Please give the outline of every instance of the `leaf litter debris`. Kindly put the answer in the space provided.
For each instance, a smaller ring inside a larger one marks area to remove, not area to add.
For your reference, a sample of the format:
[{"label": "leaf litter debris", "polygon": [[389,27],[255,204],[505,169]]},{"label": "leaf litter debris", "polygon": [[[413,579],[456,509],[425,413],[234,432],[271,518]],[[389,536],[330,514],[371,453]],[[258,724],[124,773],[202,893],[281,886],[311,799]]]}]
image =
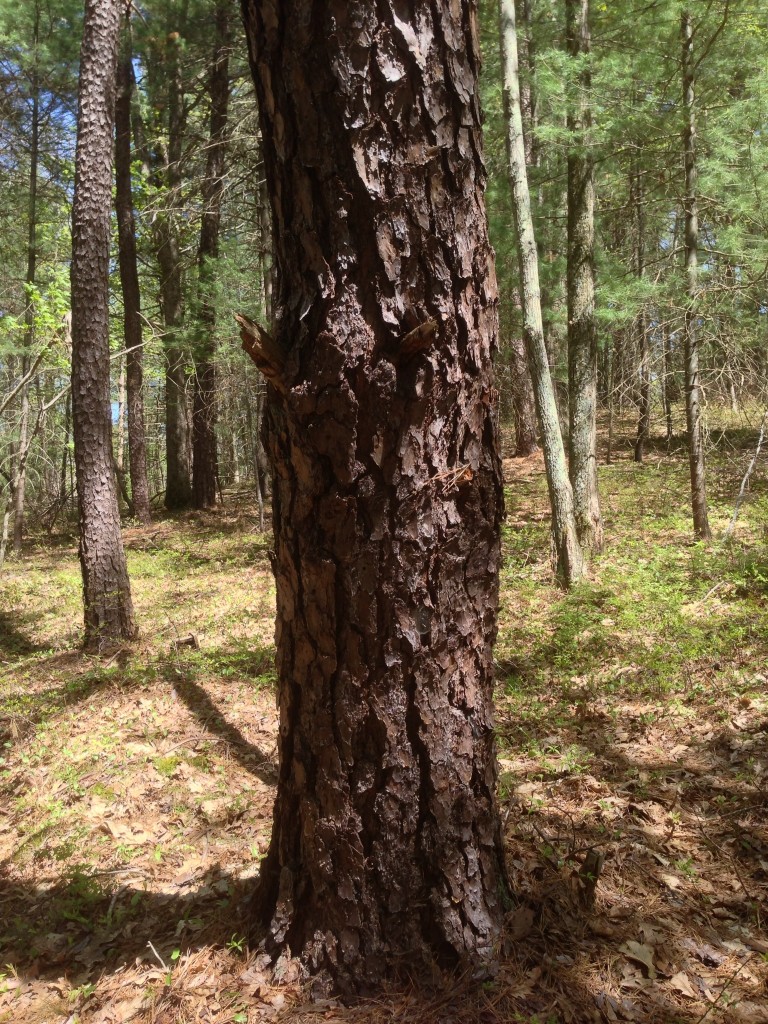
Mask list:
[{"label": "leaf litter debris", "polygon": [[[28,651],[0,648],[0,728],[6,735],[0,790],[0,1022],[90,1024],[204,1022],[235,1024],[266,1020],[294,1024],[408,1022],[428,1024],[620,1021],[751,1024],[768,1021],[765,909],[768,863],[765,805],[767,703],[722,692],[693,708],[670,710],[665,694],[600,693],[599,678],[558,691],[551,681],[528,680],[539,718],[522,732],[518,707],[499,689],[500,799],[514,899],[496,966],[490,976],[403,980],[353,1008],[313,994],[297,965],[287,962],[277,972],[245,940],[247,896],[268,845],[274,784],[277,719],[271,677],[270,637],[274,600],[265,542],[252,543],[254,511],[241,505],[216,522],[185,519],[127,532],[135,594],[145,624],[144,641],[129,650],[99,660],[78,654],[71,624],[77,612],[76,551],[38,549],[19,575],[7,574],[31,623],[50,579],[69,596],[27,632]],[[638,666],[607,665],[612,679],[637,680]],[[198,647],[172,641],[194,634]]]}]

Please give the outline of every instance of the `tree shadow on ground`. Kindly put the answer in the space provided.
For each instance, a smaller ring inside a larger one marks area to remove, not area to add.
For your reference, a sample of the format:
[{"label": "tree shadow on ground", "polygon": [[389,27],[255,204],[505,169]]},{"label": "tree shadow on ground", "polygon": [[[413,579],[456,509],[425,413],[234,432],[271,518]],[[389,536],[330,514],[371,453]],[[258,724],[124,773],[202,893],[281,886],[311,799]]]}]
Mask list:
[{"label": "tree shadow on ground", "polygon": [[170,892],[154,892],[135,883],[136,873],[129,869],[91,873],[86,865],[50,887],[25,886],[4,877],[0,868],[0,960],[20,971],[37,964],[43,969],[75,974],[140,959],[155,960],[149,942],[169,965],[174,949],[185,951],[208,945],[224,945],[234,934],[243,935],[247,927],[247,897],[255,881],[232,876],[213,864],[193,878],[179,880]]},{"label": "tree shadow on ground", "polygon": [[220,709],[211,699],[205,689],[191,678],[189,674],[178,674],[171,679],[174,691],[205,730],[209,731],[225,741],[228,745],[235,760],[247,771],[268,785],[272,785],[276,782],[277,768],[274,757],[246,739],[240,730],[223,716]]},{"label": "tree shadow on ground", "polygon": [[85,664],[82,653],[69,651],[54,655],[35,665],[43,670],[48,678],[55,676],[67,680],[60,685],[46,688],[42,690],[31,688],[13,688],[8,692],[4,692],[0,701],[0,746],[11,745],[29,736],[39,724],[50,719],[67,707],[85,702],[96,692],[102,689],[107,681],[116,681],[118,677],[118,668],[109,664],[102,665],[87,661],[88,669],[79,675],[70,675],[76,668]]},{"label": "tree shadow on ground", "polygon": [[31,625],[43,619],[41,614],[17,613],[11,613],[0,611],[0,667],[2,667],[2,661],[25,656],[44,650],[45,646],[34,642],[23,627],[27,622]]}]

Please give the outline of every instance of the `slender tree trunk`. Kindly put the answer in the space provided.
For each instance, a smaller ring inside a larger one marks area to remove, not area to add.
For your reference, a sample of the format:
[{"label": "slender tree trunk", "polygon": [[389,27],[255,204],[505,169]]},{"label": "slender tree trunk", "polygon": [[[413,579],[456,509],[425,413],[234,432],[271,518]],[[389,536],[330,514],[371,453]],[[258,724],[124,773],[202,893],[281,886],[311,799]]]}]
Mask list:
[{"label": "slender tree trunk", "polygon": [[59,504],[63,507],[67,500],[68,491],[67,486],[67,471],[69,459],[70,434],[71,430],[71,390],[67,395],[65,401],[64,426],[64,435],[59,473],[59,493],[58,498]]},{"label": "slender tree trunk", "polygon": [[[634,453],[634,462],[643,463],[644,449],[648,441],[650,430],[650,373],[648,335],[648,319],[644,301],[635,322],[637,338],[639,385],[639,411],[637,431]],[[636,233],[635,258],[635,273],[641,283],[645,276],[645,197],[642,170],[638,167],[633,175],[632,190],[634,202]]]},{"label": "slender tree trunk", "polygon": [[117,438],[115,444],[115,461],[118,473],[122,473],[124,468],[125,430],[126,390],[125,357],[121,356],[119,363],[117,414]]},{"label": "slender tree trunk", "polygon": [[694,535],[706,541],[712,537],[708,519],[705,478],[704,432],[701,416],[701,395],[697,330],[698,276],[698,232],[695,97],[695,66],[693,56],[693,27],[690,11],[684,11],[681,18],[683,99],[685,115],[683,138],[685,177],[685,261],[687,284],[687,297],[683,327],[685,368],[686,410]]},{"label": "slender tree trunk", "polygon": [[662,400],[664,409],[666,429],[665,439],[668,445],[673,436],[672,407],[672,401],[671,397],[672,391],[672,355],[669,330],[665,327],[663,331],[662,342],[663,371],[662,378]]},{"label": "slender tree trunk", "polygon": [[496,293],[482,197],[484,178],[477,81],[479,59],[474,4],[419,6],[417,15],[394,0],[358,5],[246,0],[244,10],[253,74],[259,96],[279,273],[274,340],[243,338],[272,378],[266,432],[275,478],[274,510],[281,763],[272,837],[254,906],[270,950],[298,954],[312,971],[328,971],[340,986],[357,991],[379,980],[389,964],[416,970],[422,962],[470,963],[490,957],[500,934],[506,887],[496,802],[491,707],[502,486],[492,411],[491,352],[497,330]]},{"label": "slender tree trunk", "polygon": [[606,400],[608,413],[606,457],[605,459],[606,465],[612,464],[614,431],[614,401],[615,345],[613,341],[613,335],[608,335],[608,347],[609,349],[607,359],[608,364],[607,385],[607,391]]},{"label": "slender tree trunk", "polygon": [[228,63],[229,51],[229,11],[221,5],[215,12],[216,36],[208,89],[211,103],[210,126],[205,177],[202,186],[203,212],[198,256],[199,276],[199,324],[201,335],[197,346],[194,385],[192,446],[193,452],[193,505],[200,510],[216,506],[217,491],[217,455],[215,429],[216,376],[215,359],[215,287],[216,265],[219,254],[219,236],[225,168],[226,136],[229,93]]},{"label": "slender tree trunk", "polygon": [[[512,386],[513,416],[515,426],[516,444],[515,457],[527,457],[538,451],[536,410],[532,379],[527,362],[525,338],[513,337],[510,343],[510,359],[513,376]],[[528,81],[525,90],[525,97],[521,96],[521,113],[524,108],[527,114],[527,124],[523,126],[525,153],[525,159],[528,166],[533,166],[538,150],[533,136],[537,118],[535,92]]]},{"label": "slender tree trunk", "polygon": [[184,315],[182,259],[180,237],[183,138],[186,118],[180,53],[183,45],[182,31],[186,25],[186,4],[182,3],[180,12],[174,7],[169,14],[167,37],[161,59],[148,69],[152,92],[167,110],[166,145],[158,145],[152,161],[158,182],[164,192],[162,209],[155,220],[154,231],[160,278],[160,302],[165,330],[165,355],[166,361],[165,394],[166,469],[165,504],[169,510],[182,510],[192,505],[191,466],[191,433],[188,409],[188,387],[187,356],[180,338]]},{"label": "slender tree trunk", "polygon": [[108,298],[113,125],[117,50],[120,21],[119,0],[86,0],[81,54],[74,198],[73,202],[71,283],[72,305],[72,395],[76,469],[80,525],[80,558],[83,579],[86,647],[99,648],[106,640],[135,637],[136,631],[121,533],[111,436]]},{"label": "slender tree trunk", "polygon": [[527,364],[525,339],[520,337],[513,337],[509,344],[509,349],[512,374],[512,399],[516,446],[514,456],[520,458],[525,458],[538,451],[536,412],[531,376]]},{"label": "slender tree trunk", "polygon": [[[37,211],[38,191],[37,187],[40,150],[39,136],[40,128],[40,87],[38,65],[39,30],[40,22],[40,5],[36,1],[33,28],[33,40],[34,60],[31,85],[32,103],[30,134],[30,163],[27,226],[27,267],[25,279],[25,328],[21,361],[22,375],[26,375],[30,368],[31,353],[35,337],[35,314],[34,293],[37,269]],[[26,488],[26,458],[21,473],[16,473],[17,479],[12,495],[13,513],[13,551],[16,556],[20,556],[22,552],[25,523],[24,519]],[[18,448],[19,452],[25,452],[28,440],[30,411],[29,390],[30,382],[26,382],[21,391]]]},{"label": "slender tree trunk", "polygon": [[568,256],[567,279],[569,392],[569,468],[573,491],[576,523],[581,545],[594,552],[600,551],[603,543],[603,529],[599,501],[596,452],[597,362],[598,339],[595,312],[594,208],[595,199],[593,158],[590,149],[591,112],[590,107],[591,75],[586,61],[590,53],[589,0],[566,0],[566,28],[568,51],[573,60],[579,62],[577,96],[569,105],[568,124],[570,143],[568,158]]},{"label": "slender tree trunk", "polygon": [[518,249],[526,347],[540,424],[552,515],[552,530],[557,572],[568,587],[578,581],[584,574],[583,556],[577,535],[572,496],[553,387],[549,370],[542,322],[538,274],[538,258],[534,234],[527,178],[520,101],[514,0],[500,0],[500,31],[505,119],[507,124],[507,151]]},{"label": "slender tree trunk", "polygon": [[126,375],[128,446],[132,502],[135,516],[145,525],[151,522],[150,499],[147,472],[146,437],[143,388],[143,359],[141,309],[131,178],[131,108],[134,77],[131,59],[130,20],[125,18],[125,49],[118,62],[115,119],[116,210],[118,229],[119,264],[124,306],[124,338],[126,350]]},{"label": "slender tree trunk", "polygon": [[[261,383],[259,379],[254,389],[249,386],[249,374],[246,374],[246,383],[247,389],[244,397],[247,440],[246,452],[250,457],[254,481],[257,505],[259,512],[259,532],[264,532],[265,522],[265,509],[264,492],[261,479],[261,468],[259,454],[260,442],[259,435],[261,423]],[[254,415],[251,399],[252,395],[256,401],[256,415]]]}]

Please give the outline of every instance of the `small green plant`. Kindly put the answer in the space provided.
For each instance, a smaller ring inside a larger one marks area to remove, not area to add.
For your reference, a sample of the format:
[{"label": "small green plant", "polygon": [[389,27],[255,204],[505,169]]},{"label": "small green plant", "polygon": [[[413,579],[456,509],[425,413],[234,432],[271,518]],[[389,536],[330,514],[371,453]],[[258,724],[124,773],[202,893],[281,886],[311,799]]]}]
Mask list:
[{"label": "small green plant", "polygon": [[682,858],[674,862],[674,865],[677,870],[687,878],[695,878],[698,873],[691,856],[686,858]]},{"label": "small green plant", "polygon": [[154,760],[154,766],[157,772],[161,775],[168,778],[172,777],[176,771],[180,763],[180,758],[173,755],[163,757],[159,757]]},{"label": "small green plant", "polygon": [[229,941],[226,944],[226,948],[231,952],[236,952],[240,954],[244,952],[246,942],[246,938],[242,936],[237,936],[237,934],[233,934]]},{"label": "small green plant", "polygon": [[97,986],[93,983],[84,983],[84,984],[71,990],[69,994],[69,999],[76,1003],[76,1001],[85,1002],[95,991]]}]

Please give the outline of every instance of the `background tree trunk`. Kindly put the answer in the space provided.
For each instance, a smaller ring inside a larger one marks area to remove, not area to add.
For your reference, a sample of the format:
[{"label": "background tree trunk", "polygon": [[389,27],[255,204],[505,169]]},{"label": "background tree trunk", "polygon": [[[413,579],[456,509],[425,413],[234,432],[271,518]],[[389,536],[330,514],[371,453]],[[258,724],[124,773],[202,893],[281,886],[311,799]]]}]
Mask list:
[{"label": "background tree trunk", "polygon": [[148,69],[155,95],[164,97],[157,103],[167,109],[166,145],[159,143],[153,156],[158,178],[165,192],[164,206],[155,221],[155,242],[160,275],[160,302],[165,330],[166,375],[165,385],[166,473],[165,504],[169,510],[182,510],[192,505],[191,469],[191,443],[187,391],[187,358],[181,338],[184,312],[183,275],[179,224],[181,199],[183,138],[186,118],[180,52],[183,43],[182,32],[186,27],[186,4],[182,3],[179,14],[174,7],[170,13],[167,24],[168,32],[162,55],[164,59]]},{"label": "background tree trunk", "polygon": [[244,11],[254,78],[259,96],[278,265],[275,341],[256,352],[272,381],[265,435],[275,475],[274,511],[281,764],[272,836],[254,906],[269,948],[299,954],[313,971],[328,971],[343,988],[360,989],[379,979],[389,964],[472,961],[489,957],[500,933],[506,889],[495,793],[491,648],[495,633],[502,487],[492,411],[491,352],[497,329],[496,292],[484,210],[477,81],[479,57],[474,4],[423,6],[412,16],[395,0],[370,5],[246,0]]},{"label": "background tree trunk", "polygon": [[595,314],[594,215],[594,166],[588,135],[591,124],[590,100],[591,76],[588,66],[583,63],[590,51],[589,0],[566,0],[566,29],[568,52],[578,63],[576,95],[569,105],[568,126],[570,135],[568,161],[568,255],[567,278],[569,395],[569,469],[573,490],[576,523],[581,545],[592,551],[602,550],[603,533],[598,491],[596,441],[597,374],[597,328]]},{"label": "background tree trunk", "polygon": [[210,126],[205,177],[202,188],[203,212],[198,256],[199,276],[199,319],[201,335],[197,348],[194,384],[192,436],[193,472],[193,501],[196,509],[214,508],[217,498],[217,458],[215,426],[216,380],[215,355],[215,265],[218,260],[222,194],[224,185],[227,117],[229,94],[228,62],[229,52],[229,14],[225,7],[217,7],[215,14],[216,36],[209,83],[211,107]]},{"label": "background tree trunk", "polygon": [[515,457],[525,458],[538,451],[536,410],[531,377],[527,364],[525,340],[521,337],[513,336],[509,343],[509,349],[512,374],[512,403],[515,434]]},{"label": "background tree trunk", "polygon": [[552,515],[552,531],[557,573],[569,587],[582,577],[584,570],[583,556],[577,534],[571,489],[544,337],[538,275],[538,255],[534,234],[527,177],[520,98],[515,11],[514,0],[500,0],[499,7],[504,109],[507,128],[506,141],[518,253],[526,346],[540,424]]},{"label": "background tree trunk", "polygon": [[[29,189],[27,216],[27,267],[25,279],[25,328],[21,361],[21,375],[27,374],[30,368],[30,356],[35,338],[35,303],[34,294],[37,270],[37,187],[40,152],[40,86],[38,68],[38,58],[40,15],[40,5],[35,3],[32,44],[34,55],[31,82],[32,106],[31,119]],[[12,495],[14,521],[13,534],[13,551],[16,556],[21,556],[23,547],[26,482],[26,457],[21,472],[16,472],[16,482]],[[19,460],[26,451],[28,440],[30,412],[29,383],[25,383],[21,391],[21,404],[17,450]]]},{"label": "background tree trunk", "polygon": [[695,66],[693,58],[693,26],[690,11],[684,11],[681,18],[683,84],[685,119],[683,137],[685,176],[685,198],[684,202],[685,224],[685,261],[687,284],[687,299],[684,317],[684,343],[686,410],[694,534],[701,539],[711,539],[711,531],[708,520],[705,477],[704,434],[701,418],[701,397],[697,327],[698,261],[698,222],[695,99]]},{"label": "background tree trunk", "polygon": [[124,307],[124,337],[126,350],[126,380],[128,441],[132,504],[137,518],[145,525],[151,521],[146,449],[143,390],[143,357],[141,311],[131,179],[131,101],[134,78],[132,65],[130,21],[125,17],[125,51],[118,62],[115,114],[116,139],[115,143],[116,193],[115,203],[118,228],[119,265]]},{"label": "background tree trunk", "polygon": [[[639,410],[636,440],[634,450],[634,462],[643,463],[644,449],[648,441],[650,430],[650,375],[648,333],[648,318],[644,303],[640,309],[635,322],[637,338],[639,383]],[[632,182],[632,195],[635,214],[636,232],[635,271],[638,279],[641,283],[645,275],[645,198],[642,169],[637,166]]]},{"label": "background tree trunk", "polygon": [[136,632],[121,533],[111,436],[108,300],[112,166],[112,137],[120,6],[117,0],[86,0],[81,56],[72,230],[71,294],[72,298],[72,403],[80,529],[80,559],[83,579],[86,647],[98,647],[107,639],[132,638]]}]

